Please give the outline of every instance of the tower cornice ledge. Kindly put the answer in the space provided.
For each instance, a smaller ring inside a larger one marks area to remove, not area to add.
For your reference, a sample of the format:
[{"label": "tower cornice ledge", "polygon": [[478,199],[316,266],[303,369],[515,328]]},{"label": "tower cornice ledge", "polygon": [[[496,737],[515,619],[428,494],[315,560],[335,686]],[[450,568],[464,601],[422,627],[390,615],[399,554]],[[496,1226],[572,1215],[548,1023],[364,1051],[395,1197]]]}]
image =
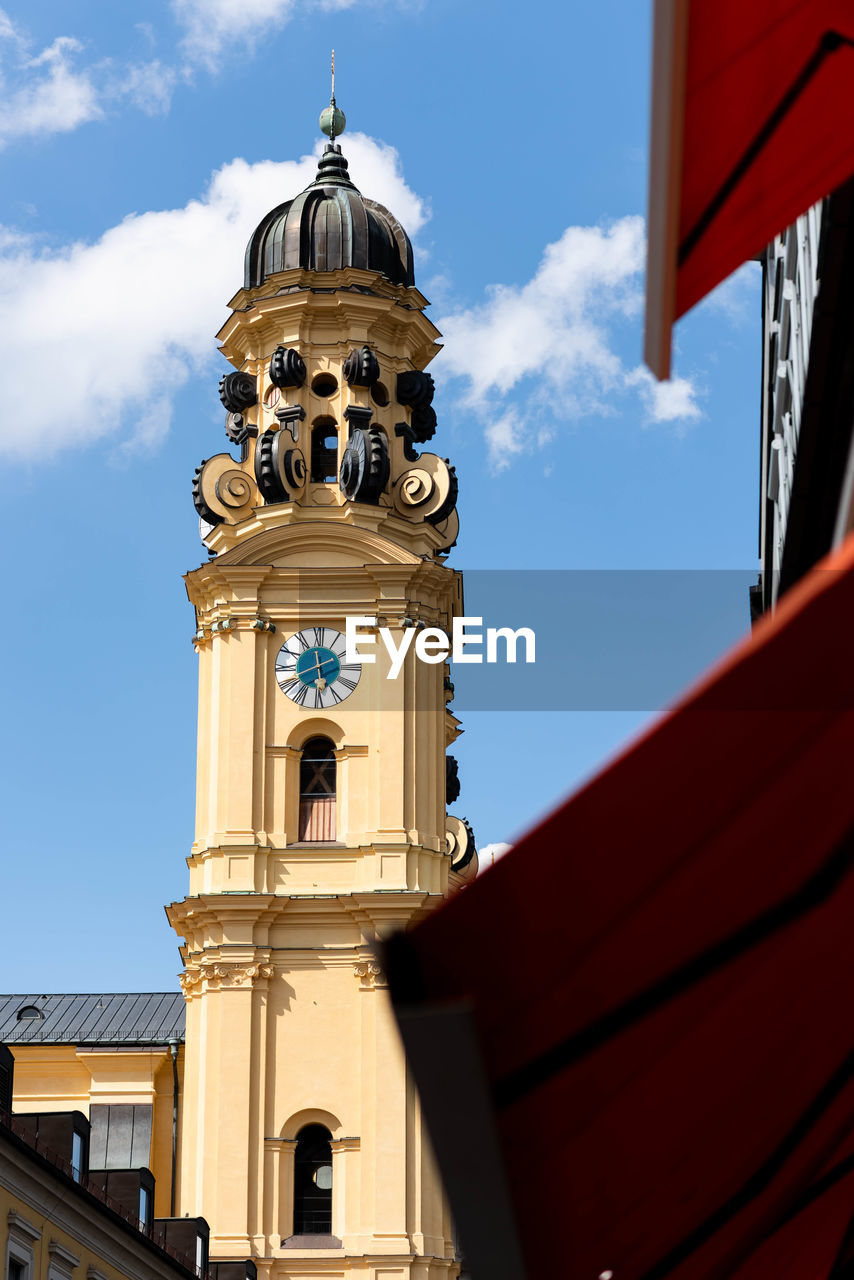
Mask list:
[{"label": "tower cornice ledge", "polygon": [[410,362],[423,369],[441,349],[440,332],[422,310],[430,304],[417,289],[398,286],[373,273],[350,269],[323,274],[323,286],[318,286],[318,275],[301,271],[284,272],[271,280],[281,286],[271,294],[269,280],[258,290],[241,290],[232,301],[232,313],[216,335],[223,355],[237,368],[259,358],[271,340],[287,342],[310,341],[306,326],[320,339],[327,328],[330,333],[324,342],[343,347],[350,341],[369,341],[382,347],[384,332],[392,346],[404,336]]},{"label": "tower cornice ledge", "polygon": [[[310,557],[309,563],[320,563],[323,555],[347,562],[348,552],[367,553],[369,559],[379,562],[397,561],[406,562],[444,551],[448,542],[445,525],[438,527],[426,522],[413,523],[399,516],[391,506],[340,502],[338,493],[330,490],[332,503],[320,509],[317,505],[292,502],[254,508],[248,517],[236,524],[220,523],[208,537],[208,545],[220,560],[227,556],[227,563],[244,563],[248,567]],[[348,530],[357,531],[350,537]]]}]

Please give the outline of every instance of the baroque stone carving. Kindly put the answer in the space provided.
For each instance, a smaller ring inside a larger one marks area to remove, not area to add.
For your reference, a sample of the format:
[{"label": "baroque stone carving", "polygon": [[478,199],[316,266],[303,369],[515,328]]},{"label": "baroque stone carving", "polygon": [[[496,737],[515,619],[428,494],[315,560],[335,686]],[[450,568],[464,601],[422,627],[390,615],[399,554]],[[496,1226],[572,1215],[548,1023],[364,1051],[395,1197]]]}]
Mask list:
[{"label": "baroque stone carving", "polygon": [[280,388],[303,386],[306,378],[306,366],[300,354],[294,349],[280,345],[276,349],[271,358],[269,369],[269,376],[274,385]]},{"label": "baroque stone carving", "polygon": [[345,450],[339,474],[339,486],[346,499],[376,505],[389,480],[390,468],[387,440],[382,430],[376,427],[353,429]]},{"label": "baroque stone carving", "polygon": [[179,976],[180,985],[186,998],[212,990],[234,988],[251,988],[258,979],[270,979],[274,974],[274,966],[270,964],[256,964],[244,965],[233,963],[211,962],[194,969],[188,969]]},{"label": "baroque stone carving", "polygon": [[299,405],[288,405],[279,407],[275,411],[275,415],[281,425],[281,429],[288,432],[296,445],[299,439],[299,424],[306,416],[304,408]]},{"label": "baroque stone carving", "polygon": [[418,465],[402,473],[395,482],[393,500],[395,508],[400,514],[412,519],[422,519],[434,525],[442,525],[456,506],[458,486],[455,470],[444,460],[433,454],[423,454],[418,459]]},{"label": "baroque stone carving", "polygon": [[345,359],[342,370],[344,377],[348,384],[359,386],[369,386],[378,380],[380,372],[379,364],[375,355],[367,344],[355,349]]},{"label": "baroque stone carving", "polygon": [[451,860],[451,870],[458,873],[465,871],[476,858],[476,847],[473,829],[466,819],[461,819],[453,815],[448,815],[446,821],[446,839]]},{"label": "baroque stone carving", "polygon": [[459,767],[457,759],[452,755],[446,755],[446,804],[453,804],[459,797],[461,788],[459,778]]},{"label": "baroque stone carving", "polygon": [[211,526],[224,522],[236,523],[245,518],[258,501],[257,490],[251,478],[235,464],[234,458],[227,454],[220,454],[202,463],[195,471],[192,489],[194,506],[201,519]]},{"label": "baroque stone carving", "polygon": [[301,450],[292,446],[290,438],[284,431],[264,431],[258,439],[255,455],[255,474],[258,488],[266,503],[274,504],[288,501],[305,486],[307,475],[307,466]]},{"label": "baroque stone carving", "polygon": [[247,423],[242,413],[231,411],[226,414],[225,428],[226,434],[230,441],[237,445],[242,445],[248,438],[257,436],[258,432],[257,426]]},{"label": "baroque stone carving", "polygon": [[354,965],[354,976],[360,979],[360,985],[363,990],[387,986],[381,966],[372,961],[363,961]]},{"label": "baroque stone carving", "polygon": [[430,374],[419,370],[413,370],[401,373],[397,375],[396,397],[399,403],[413,408],[430,405],[433,399],[435,388],[434,380]]},{"label": "baroque stone carving", "polygon": [[224,375],[220,381],[219,388],[220,399],[227,411],[231,414],[240,414],[257,403],[257,386],[255,377],[246,372],[234,371]]}]

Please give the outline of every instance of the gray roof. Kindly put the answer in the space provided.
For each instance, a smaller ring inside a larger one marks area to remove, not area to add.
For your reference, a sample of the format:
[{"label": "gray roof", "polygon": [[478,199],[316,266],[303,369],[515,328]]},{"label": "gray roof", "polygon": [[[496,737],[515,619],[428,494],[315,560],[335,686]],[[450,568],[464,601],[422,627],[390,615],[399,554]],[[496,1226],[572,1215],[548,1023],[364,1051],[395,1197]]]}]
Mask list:
[{"label": "gray roof", "polygon": [[[185,1024],[184,996],[180,993],[52,994],[0,995],[0,1043],[73,1044],[165,1044],[171,1039],[184,1040]],[[19,1018],[20,1011],[28,1007],[37,1009],[42,1017]]]}]

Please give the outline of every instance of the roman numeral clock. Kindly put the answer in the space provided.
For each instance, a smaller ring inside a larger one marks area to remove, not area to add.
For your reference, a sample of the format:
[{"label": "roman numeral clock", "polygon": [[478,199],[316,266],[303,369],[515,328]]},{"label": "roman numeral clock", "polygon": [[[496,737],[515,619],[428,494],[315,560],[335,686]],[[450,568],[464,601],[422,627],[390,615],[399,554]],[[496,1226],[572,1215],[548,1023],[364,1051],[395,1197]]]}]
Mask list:
[{"label": "roman numeral clock", "polygon": [[361,675],[361,664],[346,664],[346,641],[342,633],[321,625],[294,633],[282,646],[276,660],[276,679],[282,691],[297,705],[315,709],[331,707],[343,701],[356,689]]}]

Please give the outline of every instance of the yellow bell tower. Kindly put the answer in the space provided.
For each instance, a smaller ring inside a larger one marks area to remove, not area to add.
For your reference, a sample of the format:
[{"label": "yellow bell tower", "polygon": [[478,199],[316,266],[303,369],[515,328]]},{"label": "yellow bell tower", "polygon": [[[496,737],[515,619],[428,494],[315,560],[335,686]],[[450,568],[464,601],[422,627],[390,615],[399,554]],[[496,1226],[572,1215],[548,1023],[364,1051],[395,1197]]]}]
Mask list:
[{"label": "yellow bell tower", "polygon": [[[414,286],[411,243],[394,215],[356,190],[336,140],[345,121],[333,100],[320,122],[330,139],[312,185],[262,219],[247,248],[244,282],[219,337],[233,371],[220,383],[228,437],[239,453],[213,456],[198,469],[192,488],[210,561],[186,576],[200,666],[196,826],[188,897],[166,909],[182,945],[187,1023],[178,1202],[180,1215],[204,1213],[211,1225],[211,1258],[253,1259],[263,1279],[355,1276],[381,1280],[450,1278],[458,1275],[449,1216],[371,942],[416,921],[477,870],[471,831],[445,809],[455,790],[455,768],[445,752],[458,733],[447,666],[434,655],[461,606],[461,578],[443,563],[458,531],[455,471],[437,455],[419,450],[436,430],[432,380],[423,370],[439,348],[424,298]],[[423,638],[423,660],[410,648],[396,677],[390,652],[408,631]],[[359,618],[361,659],[347,650],[347,624]]]}]

